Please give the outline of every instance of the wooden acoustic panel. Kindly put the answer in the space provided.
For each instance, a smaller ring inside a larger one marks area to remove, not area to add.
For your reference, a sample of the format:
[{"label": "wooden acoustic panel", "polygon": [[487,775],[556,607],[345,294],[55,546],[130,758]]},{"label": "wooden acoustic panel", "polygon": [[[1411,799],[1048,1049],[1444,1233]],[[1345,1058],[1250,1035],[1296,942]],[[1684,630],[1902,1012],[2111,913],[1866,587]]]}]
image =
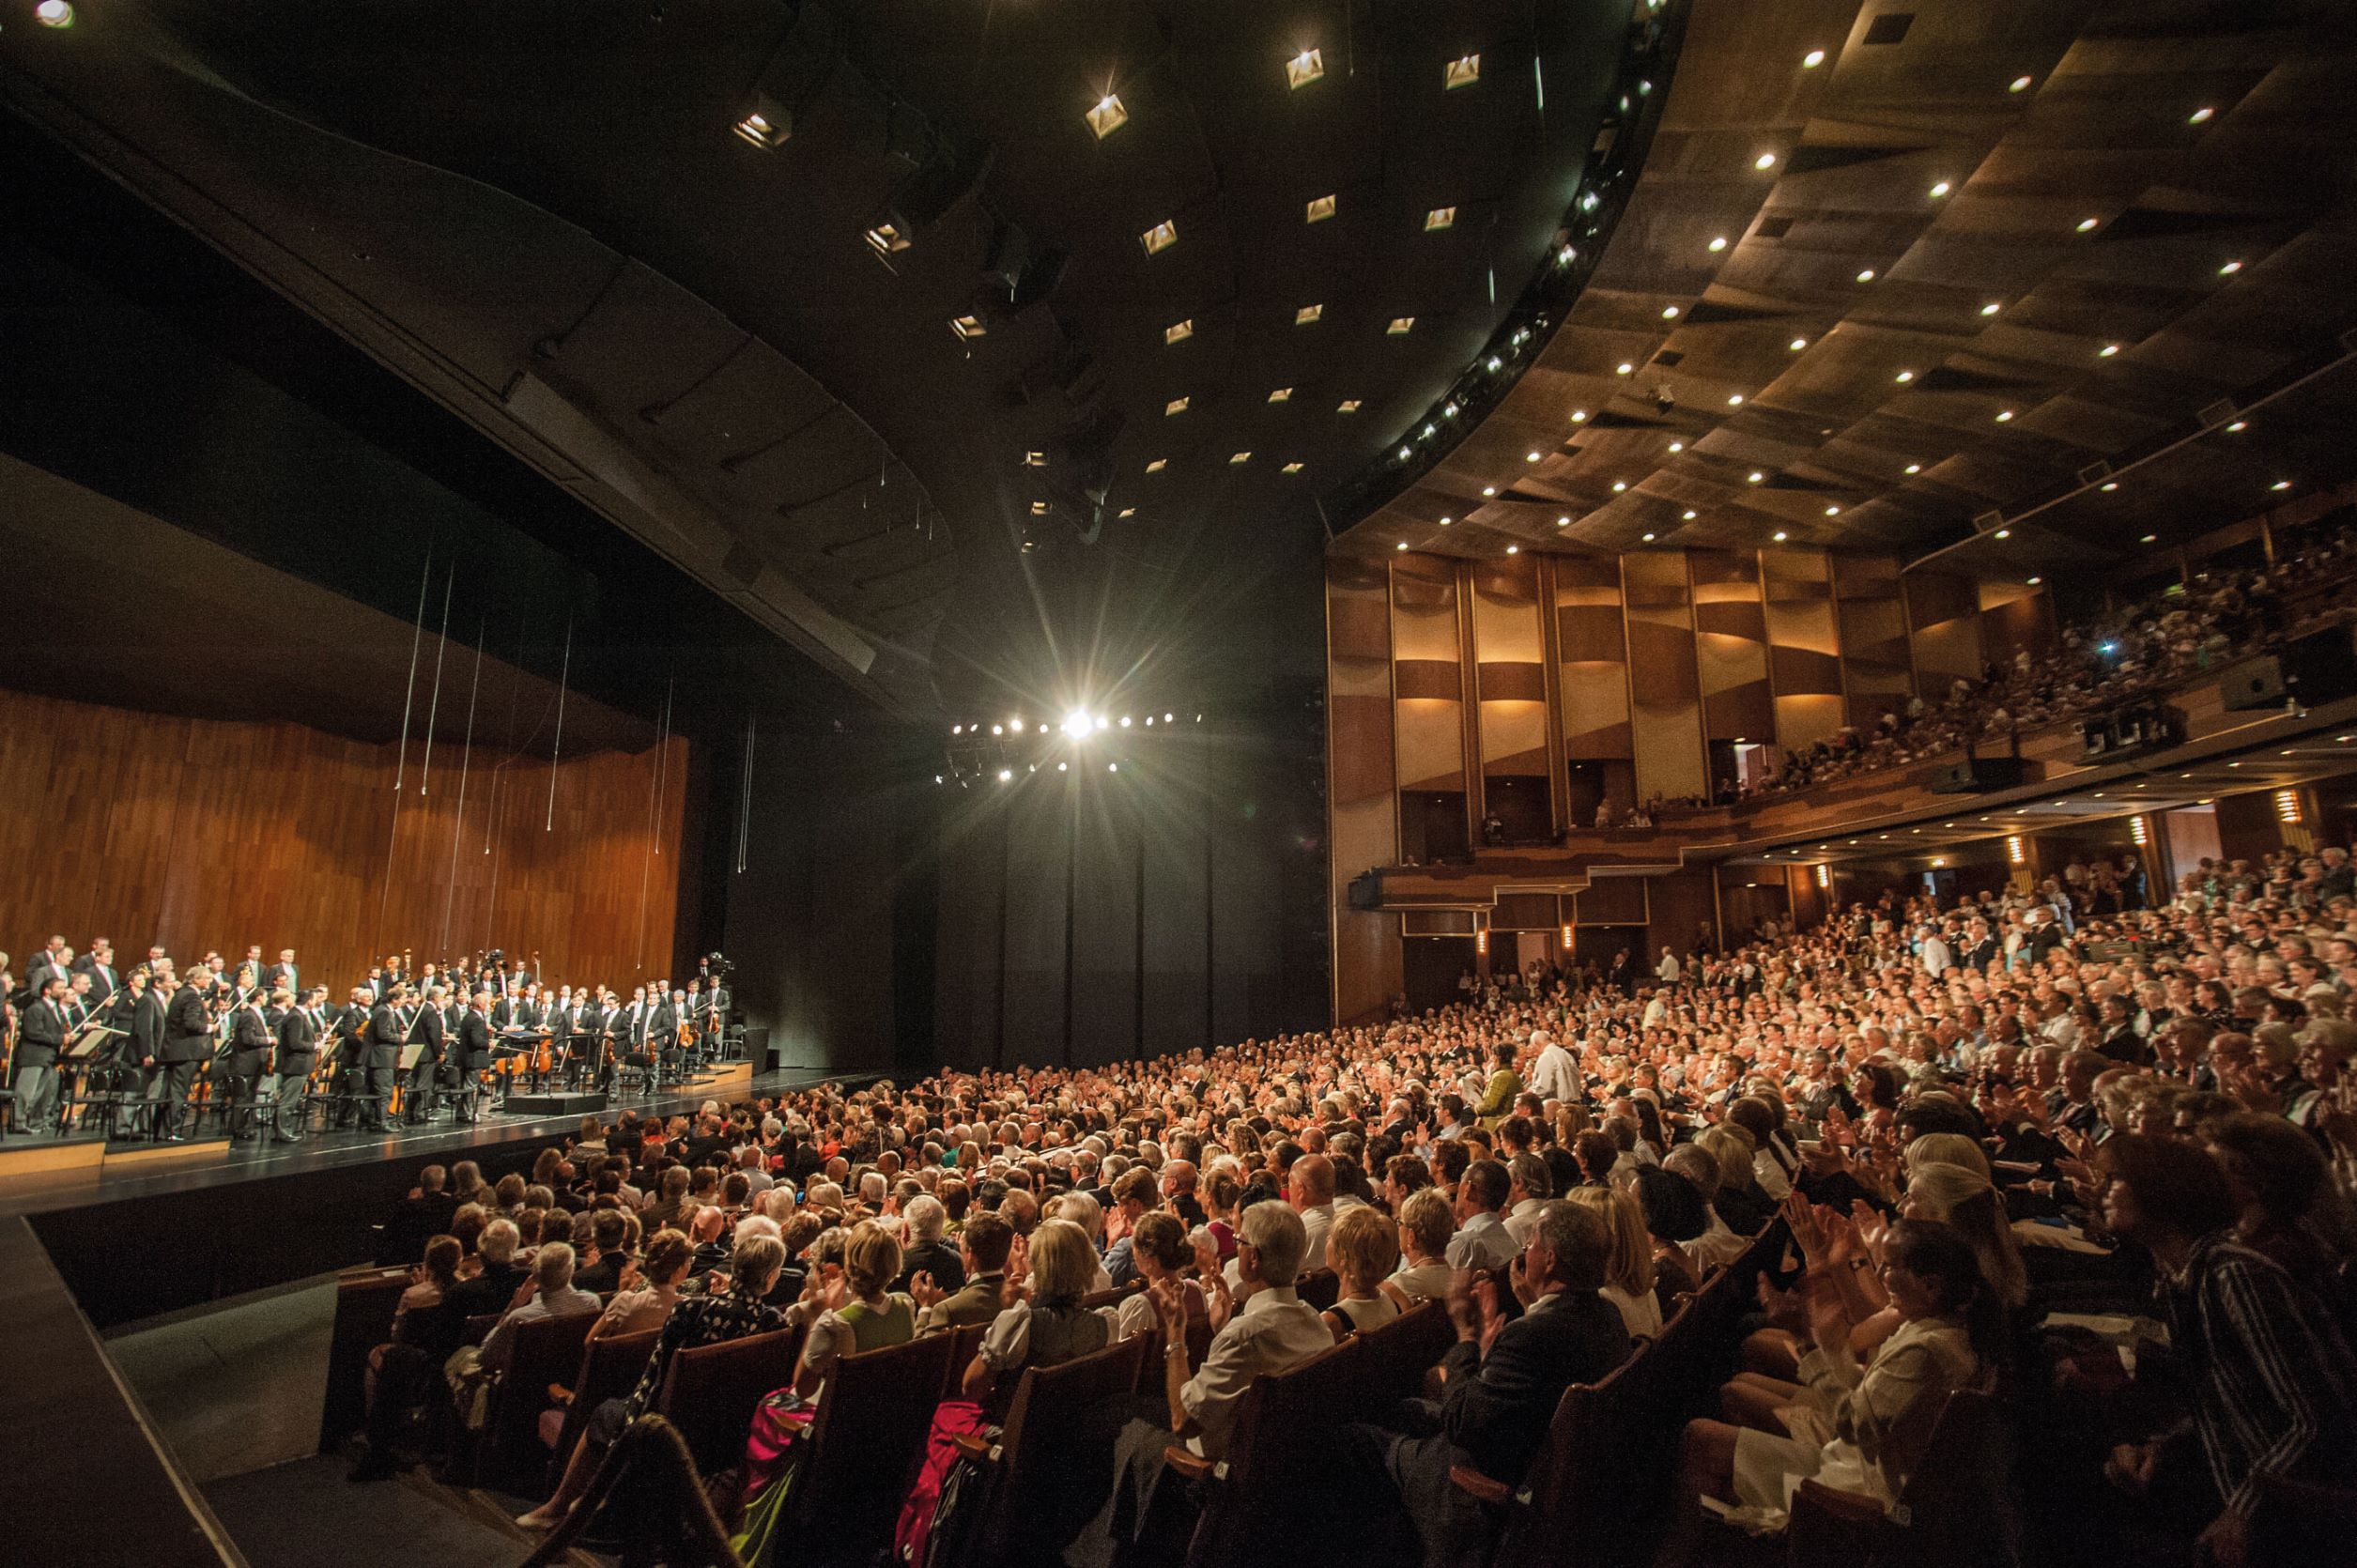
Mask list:
[{"label": "wooden acoustic panel", "polygon": [[302,976],[343,992],[389,952],[412,949],[420,960],[492,947],[542,956],[547,979],[629,986],[670,972],[689,749],[684,738],[639,755],[605,751],[557,762],[552,817],[548,761],[438,742],[428,775],[423,743],[381,746],[332,737],[302,726],[178,718],[0,690],[0,853],[10,871],[0,886],[0,941],[23,961],[49,934],[63,934],[78,952],[95,936],[110,937],[123,965],[160,943],[184,962],[216,948],[235,961],[248,944],[295,947]]}]

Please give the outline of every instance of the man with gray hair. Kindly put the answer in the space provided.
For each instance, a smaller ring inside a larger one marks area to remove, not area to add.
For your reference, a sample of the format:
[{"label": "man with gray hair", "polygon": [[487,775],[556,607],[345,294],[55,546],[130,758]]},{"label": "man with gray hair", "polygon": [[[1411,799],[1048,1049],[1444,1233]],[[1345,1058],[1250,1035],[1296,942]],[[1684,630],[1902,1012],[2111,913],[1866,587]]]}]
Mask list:
[{"label": "man with gray hair", "polygon": [[530,1300],[507,1312],[490,1330],[481,1348],[481,1364],[485,1370],[503,1371],[512,1353],[516,1328],[524,1323],[603,1310],[599,1298],[574,1285],[577,1259],[575,1250],[568,1242],[543,1242],[532,1258],[533,1292]]},{"label": "man with gray hair", "polygon": [[906,1292],[917,1272],[930,1273],[935,1285],[949,1294],[963,1288],[965,1282],[963,1264],[958,1250],[944,1240],[947,1216],[946,1207],[939,1199],[925,1193],[910,1198],[901,1210],[907,1230],[902,1270],[892,1288]]},{"label": "man with gray hair", "polygon": [[1170,1275],[1153,1286],[1151,1298],[1163,1328],[1163,1420],[1132,1419],[1117,1440],[1114,1493],[1096,1517],[1065,1552],[1071,1568],[1111,1568],[1127,1544],[1138,1540],[1174,1434],[1185,1438],[1189,1451],[1215,1460],[1225,1455],[1238,1402],[1257,1376],[1284,1371],[1334,1345],[1318,1312],[1300,1299],[1294,1287],[1309,1240],[1299,1213],[1283,1201],[1267,1200],[1246,1207],[1237,1223],[1239,1285],[1233,1296],[1215,1268],[1200,1271],[1215,1334],[1200,1367],[1189,1376],[1185,1327],[1186,1301],[1181,1280]]}]

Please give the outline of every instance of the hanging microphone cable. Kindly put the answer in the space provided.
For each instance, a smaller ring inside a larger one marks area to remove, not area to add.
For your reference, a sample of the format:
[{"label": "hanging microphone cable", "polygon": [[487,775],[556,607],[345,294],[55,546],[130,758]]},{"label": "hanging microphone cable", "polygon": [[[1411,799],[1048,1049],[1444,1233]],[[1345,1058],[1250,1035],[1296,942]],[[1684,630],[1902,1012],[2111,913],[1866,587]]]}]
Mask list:
[{"label": "hanging microphone cable", "polygon": [[487,614],[479,627],[462,759],[462,766],[454,824],[452,859],[446,888],[445,914],[441,930],[441,947],[447,952],[455,891],[455,883],[470,761],[472,731],[476,718]]},{"label": "hanging microphone cable", "polygon": [[562,728],[566,692],[569,682],[570,649],[572,638],[572,620],[568,612],[557,706],[555,733],[552,748],[550,786],[547,818],[544,831],[553,832],[553,810],[556,795],[558,765],[561,759]]},{"label": "hanging microphone cable", "polygon": [[438,638],[438,654],[422,770],[420,793],[422,797],[427,792],[435,731],[439,710],[439,700],[448,644],[448,632],[455,563],[454,560],[450,563],[446,576],[445,598],[440,629]]}]

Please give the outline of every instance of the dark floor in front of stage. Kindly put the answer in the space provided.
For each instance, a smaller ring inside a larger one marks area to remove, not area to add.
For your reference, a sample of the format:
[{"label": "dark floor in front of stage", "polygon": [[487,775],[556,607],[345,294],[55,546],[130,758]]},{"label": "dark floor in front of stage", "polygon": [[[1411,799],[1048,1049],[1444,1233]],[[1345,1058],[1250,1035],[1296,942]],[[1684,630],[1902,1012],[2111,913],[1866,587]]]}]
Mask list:
[{"label": "dark floor in front of stage", "polygon": [[[333,1456],[315,1455],[205,1485],[206,1499],[252,1568],[312,1568],[331,1560],[340,1568],[512,1568],[530,1553],[538,1538],[515,1527],[497,1495],[441,1487],[416,1473],[360,1485],[347,1481],[347,1461]],[[588,1566],[600,1560],[576,1551],[565,1560]]]}]

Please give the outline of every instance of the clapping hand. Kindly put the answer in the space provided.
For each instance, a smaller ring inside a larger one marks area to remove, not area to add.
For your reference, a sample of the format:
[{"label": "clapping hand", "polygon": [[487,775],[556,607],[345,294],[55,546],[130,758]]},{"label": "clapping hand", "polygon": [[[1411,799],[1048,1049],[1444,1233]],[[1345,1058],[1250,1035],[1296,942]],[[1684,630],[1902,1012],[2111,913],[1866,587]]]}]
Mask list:
[{"label": "clapping hand", "polygon": [[1149,1300],[1160,1321],[1165,1345],[1181,1343],[1185,1332],[1185,1306],[1181,1283],[1176,1275],[1167,1275],[1149,1285]]},{"label": "clapping hand", "polygon": [[908,1294],[919,1309],[929,1308],[941,1299],[946,1294],[936,1284],[930,1270],[918,1270],[911,1278]]}]

